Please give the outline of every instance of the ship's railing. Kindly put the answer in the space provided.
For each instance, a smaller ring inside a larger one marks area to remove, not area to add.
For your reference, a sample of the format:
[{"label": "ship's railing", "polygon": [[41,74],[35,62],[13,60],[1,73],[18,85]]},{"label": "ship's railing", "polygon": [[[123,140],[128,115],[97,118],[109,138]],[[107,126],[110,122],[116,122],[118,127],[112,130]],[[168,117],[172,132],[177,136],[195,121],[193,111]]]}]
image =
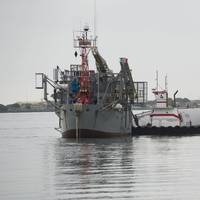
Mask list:
[{"label": "ship's railing", "polygon": [[83,77],[93,77],[95,75],[95,71],[93,70],[85,71],[81,70],[81,66],[79,65],[70,65],[70,72],[69,70],[65,70],[64,73],[64,74],[63,78],[69,80],[71,80],[76,77],[78,78]]},{"label": "ship's railing", "polygon": [[81,69],[81,65],[75,64],[71,64],[70,67],[70,71],[79,71]]},{"label": "ship's railing", "polygon": [[74,36],[72,37],[74,37],[73,44],[74,48],[92,48],[96,47],[96,38],[93,38],[91,35],[90,38],[83,38],[81,34],[83,34],[83,32],[81,31],[77,31],[79,32],[74,32]]},{"label": "ship's railing", "polygon": [[81,66],[79,65],[70,65],[70,70],[66,70],[58,72],[58,70],[54,69],[54,79],[52,79],[56,82],[63,83],[68,83],[70,82],[75,78],[79,79],[81,77],[90,77],[90,79],[94,79],[92,78],[95,77],[95,71],[93,70],[85,71],[81,70]]}]

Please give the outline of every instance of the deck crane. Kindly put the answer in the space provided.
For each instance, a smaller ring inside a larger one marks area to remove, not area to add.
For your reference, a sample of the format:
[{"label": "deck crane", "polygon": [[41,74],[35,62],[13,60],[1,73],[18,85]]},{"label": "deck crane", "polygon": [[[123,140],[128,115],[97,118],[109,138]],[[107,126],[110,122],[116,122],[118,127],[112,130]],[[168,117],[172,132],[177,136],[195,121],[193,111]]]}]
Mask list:
[{"label": "deck crane", "polygon": [[108,67],[107,63],[106,62],[102,56],[100,54],[97,48],[98,47],[96,47],[92,49],[92,53],[95,59],[96,63],[97,71],[100,73],[110,73],[111,71]]},{"label": "deck crane", "polygon": [[134,100],[137,94],[136,95],[136,91],[133,79],[131,73],[131,71],[128,64],[128,59],[126,58],[121,58],[120,61],[121,69],[121,73],[124,80],[125,92],[126,95],[129,99],[132,105],[134,102]]}]

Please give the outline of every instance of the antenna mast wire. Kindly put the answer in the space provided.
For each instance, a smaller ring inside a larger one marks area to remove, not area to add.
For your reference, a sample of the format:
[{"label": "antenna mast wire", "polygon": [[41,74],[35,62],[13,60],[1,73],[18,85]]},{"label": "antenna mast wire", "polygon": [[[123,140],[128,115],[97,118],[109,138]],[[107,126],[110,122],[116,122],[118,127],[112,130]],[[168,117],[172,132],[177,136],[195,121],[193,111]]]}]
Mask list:
[{"label": "antenna mast wire", "polygon": [[94,38],[96,41],[96,31],[97,27],[96,26],[97,22],[96,9],[96,0],[94,0]]}]

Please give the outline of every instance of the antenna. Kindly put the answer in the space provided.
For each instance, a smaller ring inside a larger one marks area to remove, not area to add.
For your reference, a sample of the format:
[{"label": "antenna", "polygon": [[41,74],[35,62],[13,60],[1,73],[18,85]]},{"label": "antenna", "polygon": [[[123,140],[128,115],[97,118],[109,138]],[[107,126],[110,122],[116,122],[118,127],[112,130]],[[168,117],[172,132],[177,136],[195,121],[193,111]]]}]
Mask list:
[{"label": "antenna", "polygon": [[158,92],[158,70],[156,70],[156,89]]},{"label": "antenna", "polygon": [[168,77],[166,73],[165,80],[165,89],[168,93]]},{"label": "antenna", "polygon": [[97,22],[96,11],[96,0],[94,0],[94,38],[96,41],[96,31],[97,27],[96,26]]}]

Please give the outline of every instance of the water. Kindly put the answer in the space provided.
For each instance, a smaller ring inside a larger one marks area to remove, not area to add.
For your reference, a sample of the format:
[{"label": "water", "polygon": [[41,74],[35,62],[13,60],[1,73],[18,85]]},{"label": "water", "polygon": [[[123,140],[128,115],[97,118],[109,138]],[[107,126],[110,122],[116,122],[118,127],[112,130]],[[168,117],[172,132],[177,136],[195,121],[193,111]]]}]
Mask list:
[{"label": "water", "polygon": [[57,117],[52,113],[23,113],[11,114],[0,114],[0,199],[5,200],[26,200],[39,199],[43,200],[86,199],[112,199],[165,200],[177,200],[200,199],[200,136],[186,137],[142,137],[118,139],[85,139],[78,142],[76,140],[62,139],[59,134],[54,129],[57,125]]}]

